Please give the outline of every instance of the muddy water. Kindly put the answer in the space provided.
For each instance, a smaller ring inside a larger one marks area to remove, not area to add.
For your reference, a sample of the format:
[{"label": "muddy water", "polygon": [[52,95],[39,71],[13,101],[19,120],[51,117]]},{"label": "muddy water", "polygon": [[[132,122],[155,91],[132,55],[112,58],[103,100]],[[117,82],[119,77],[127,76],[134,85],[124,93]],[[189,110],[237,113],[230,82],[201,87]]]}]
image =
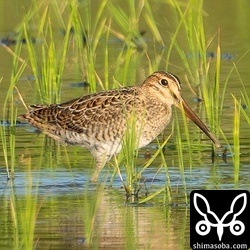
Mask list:
[{"label": "muddy water", "polygon": [[[233,156],[229,150],[219,149],[213,159],[209,140],[203,136],[202,147],[193,148],[192,167],[190,167],[189,157],[184,154],[185,170],[180,170],[177,150],[175,144],[175,138],[171,138],[164,151],[167,161],[168,169],[160,169],[162,159],[157,159],[143,175],[147,179],[142,188],[141,197],[167,185],[171,187],[171,196],[167,193],[163,193],[151,203],[138,206],[125,204],[125,193],[120,179],[116,176],[112,184],[110,180],[113,170],[112,166],[108,165],[101,174],[101,184],[95,185],[88,182],[93,170],[94,163],[90,154],[83,149],[58,145],[29,126],[17,126],[16,131],[16,155],[15,178],[12,182],[6,180],[4,153],[0,150],[0,249],[82,249],[86,248],[127,249],[189,249],[189,205],[185,203],[193,189],[235,189]],[[248,53],[250,41],[249,24],[250,8],[248,1],[220,1],[204,1],[204,19],[207,38],[213,37],[220,26],[221,32],[222,63],[221,76],[222,86],[234,62],[249,94],[249,69],[250,57]],[[29,1],[5,2],[1,9],[2,22],[0,22],[0,39],[3,39],[14,32],[20,21],[29,8]],[[221,127],[230,144],[233,144],[233,127],[234,105],[231,93],[240,99],[242,87],[237,74],[233,74],[228,85],[221,122]],[[240,167],[238,188],[250,190],[250,148],[249,125],[242,115],[240,125]],[[62,101],[67,100],[88,92],[83,83],[83,78],[81,74],[72,73],[73,65],[70,60],[66,66],[62,89]],[[0,79],[2,77],[0,97],[0,109],[2,109],[11,74],[12,56],[4,47],[0,45]],[[167,46],[169,37],[166,33],[174,31],[171,7],[159,2],[153,9],[157,12],[156,21],[162,24],[160,30]],[[37,97],[32,86],[32,75],[26,72],[18,84],[23,93],[27,104],[37,103]],[[138,57],[136,79],[140,82],[148,70],[147,62]],[[138,166],[146,162],[144,157],[146,152],[155,153],[158,143],[153,142],[139,152]],[[169,70],[184,79],[185,72],[179,66],[179,59],[173,55]],[[195,108],[194,96],[184,84],[184,98]],[[114,55],[119,49],[119,42],[115,38],[109,42],[110,49]],[[146,32],[145,37],[149,47],[153,45],[153,38]],[[197,128],[189,124],[190,135],[198,134]],[[171,127],[165,130],[164,135],[159,137],[161,142],[171,131]],[[25,110],[17,99],[17,105],[21,113]],[[213,56],[217,43],[211,44],[211,52]],[[102,75],[103,65],[96,65]],[[224,147],[227,143],[221,138]],[[3,125],[8,127],[8,123],[4,121]],[[141,26],[146,27],[142,20]],[[14,44],[9,47],[14,50]],[[62,35],[58,29],[58,36]]]},{"label": "muddy water", "polygon": [[[32,177],[24,174],[18,176],[14,186],[9,185],[4,185],[4,195],[1,195],[1,218],[4,218],[4,227],[0,228],[6,232],[0,237],[1,245],[1,249],[9,249],[14,248],[18,245],[22,246],[23,242],[16,242],[15,235],[15,226],[13,222],[13,206],[16,206],[18,225],[18,235],[22,238],[26,232],[26,220],[35,220],[34,239],[36,249],[80,249],[85,248],[88,240],[87,236],[91,228],[92,234],[92,248],[100,247],[111,249],[120,249],[125,248],[144,249],[149,247],[153,249],[177,247],[188,244],[188,236],[189,232],[188,223],[188,206],[179,203],[178,206],[166,206],[162,205],[152,206],[124,206],[124,198],[119,190],[106,187],[98,187],[86,184],[82,177],[83,173],[75,172],[58,172],[50,174],[43,172],[33,172]],[[26,206],[30,198],[25,185],[27,184],[27,180],[33,182],[31,208]],[[36,183],[37,176],[39,176],[39,183]]]}]

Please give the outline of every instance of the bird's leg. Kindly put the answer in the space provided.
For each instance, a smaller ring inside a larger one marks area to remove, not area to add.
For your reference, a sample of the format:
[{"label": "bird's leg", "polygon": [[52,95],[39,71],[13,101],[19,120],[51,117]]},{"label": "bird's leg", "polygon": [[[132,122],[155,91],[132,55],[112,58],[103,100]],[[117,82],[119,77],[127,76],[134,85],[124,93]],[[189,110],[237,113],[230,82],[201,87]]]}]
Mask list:
[{"label": "bird's leg", "polygon": [[95,171],[91,179],[92,182],[96,183],[98,180],[99,175],[101,171],[105,165],[107,161],[107,158],[105,154],[105,157],[101,157],[101,159],[99,158],[100,159],[96,159],[96,164]]}]

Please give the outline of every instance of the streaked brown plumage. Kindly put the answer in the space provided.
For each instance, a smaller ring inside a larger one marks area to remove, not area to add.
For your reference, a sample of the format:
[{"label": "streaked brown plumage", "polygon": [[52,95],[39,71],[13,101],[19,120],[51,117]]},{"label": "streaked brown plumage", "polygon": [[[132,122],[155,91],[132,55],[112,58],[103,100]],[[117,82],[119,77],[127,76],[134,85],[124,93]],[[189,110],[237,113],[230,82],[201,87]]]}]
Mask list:
[{"label": "streaked brown plumage", "polygon": [[137,132],[138,149],[148,144],[160,134],[170,121],[172,113],[172,104],[179,108],[183,107],[186,114],[215,144],[218,148],[220,146],[218,140],[212,135],[207,127],[195,114],[187,104],[182,97],[178,78],[170,73],[159,71],[148,76],[141,85],[133,87],[128,87],[91,94],[61,104],[43,105],[33,105],[31,110],[25,114],[18,117],[28,122],[56,140],[65,143],[77,145],[88,148],[96,160],[96,170],[91,180],[96,182],[100,171],[108,160],[115,154],[121,150],[122,140],[132,115],[136,120],[135,128]]}]

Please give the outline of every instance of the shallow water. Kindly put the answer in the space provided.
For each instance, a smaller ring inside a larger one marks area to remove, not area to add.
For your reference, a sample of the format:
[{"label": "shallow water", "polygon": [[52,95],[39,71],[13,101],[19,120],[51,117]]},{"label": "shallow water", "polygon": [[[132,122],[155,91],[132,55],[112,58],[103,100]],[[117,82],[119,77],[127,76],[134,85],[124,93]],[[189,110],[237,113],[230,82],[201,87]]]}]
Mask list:
[{"label": "shallow water", "polygon": [[[5,168],[4,153],[0,150],[0,249],[103,249],[189,249],[189,204],[187,204],[190,192],[195,189],[238,189],[250,190],[250,148],[249,125],[241,114],[240,127],[240,161],[239,182],[235,183],[235,172],[233,158],[229,149],[225,151],[227,144],[220,134],[220,141],[224,147],[217,150],[215,156],[212,156],[211,143],[203,134],[200,146],[196,146],[196,139],[200,132],[193,124],[189,123],[190,136],[193,137],[191,163],[188,153],[188,147],[183,149],[184,154],[185,170],[180,169],[175,137],[171,137],[163,152],[167,163],[167,170],[161,167],[161,160],[159,156],[143,174],[146,181],[141,183],[142,188],[139,196],[144,197],[147,192],[152,193],[166,186],[171,188],[171,193],[164,192],[152,201],[142,205],[126,204],[125,191],[118,175],[111,181],[113,170],[111,163],[102,171],[99,185],[90,184],[89,180],[93,172],[94,162],[89,152],[83,149],[71,146],[67,147],[59,145],[30,126],[18,124],[15,131],[16,141],[16,154],[15,177],[14,181],[7,181]],[[220,26],[221,32],[222,63],[221,70],[221,90],[231,67],[236,63],[241,79],[245,83],[246,91],[250,94],[249,69],[250,58],[248,53],[250,40],[247,24],[250,12],[249,2],[244,1],[204,1],[204,19],[207,38],[213,37]],[[242,86],[237,74],[233,74],[228,85],[221,121],[221,127],[230,145],[233,145],[233,128],[234,106],[232,94],[239,98],[241,97]],[[68,61],[63,78],[62,91],[62,101],[74,98],[89,91],[80,72],[76,73],[76,66],[73,55]],[[2,6],[3,21],[0,25],[0,39],[4,39],[15,30],[29,6],[29,1],[18,1],[19,8],[14,1]],[[175,25],[172,7],[160,1],[154,8],[157,13],[156,20],[160,25],[164,42],[168,47],[169,33],[174,31]],[[1,83],[0,99],[4,101],[11,73],[12,57],[4,47],[0,45],[0,78],[4,77]],[[18,84],[27,105],[38,102],[38,94],[34,94],[33,77],[27,69]],[[148,61],[138,53],[135,62],[136,68],[135,79],[140,83],[148,73]],[[120,50],[121,42],[115,37],[109,40],[110,56],[113,60],[110,64],[110,71],[116,62],[116,56]],[[145,153],[153,154],[159,147],[156,141],[139,151],[138,167],[146,162]],[[185,74],[177,56],[173,55],[169,70],[184,79]],[[183,94],[188,103],[196,110],[197,104],[191,91],[183,83]],[[148,53],[161,48],[153,48],[153,39],[147,31],[144,37],[148,45]],[[210,46],[208,54],[214,64],[217,42]],[[172,131],[170,125],[159,138],[160,143]],[[25,110],[17,97],[16,103],[20,114]],[[103,75],[103,64],[96,64],[98,74]],[[185,43],[182,48],[187,52],[187,57],[200,56],[190,54]],[[103,51],[97,51],[99,57],[97,63],[101,61]],[[2,126],[9,128],[8,121],[4,120]],[[174,118],[181,119],[180,111]],[[145,29],[146,25],[142,20],[141,27]],[[163,58],[158,69],[165,63]],[[125,179],[125,171],[123,167],[122,175]],[[58,35],[60,40],[61,32],[58,28]],[[0,111],[4,102],[0,101]],[[186,139],[183,134],[183,146]],[[133,81],[128,86],[138,83]],[[14,50],[14,44],[9,47]]]}]

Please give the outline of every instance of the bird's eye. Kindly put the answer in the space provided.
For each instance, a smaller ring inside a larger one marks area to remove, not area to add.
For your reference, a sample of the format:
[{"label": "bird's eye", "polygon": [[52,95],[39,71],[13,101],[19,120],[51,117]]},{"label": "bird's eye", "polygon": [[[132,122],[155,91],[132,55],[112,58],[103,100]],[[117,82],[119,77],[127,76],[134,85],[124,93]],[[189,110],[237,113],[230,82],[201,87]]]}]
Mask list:
[{"label": "bird's eye", "polygon": [[168,85],[168,81],[165,79],[161,79],[161,83],[163,86],[167,86]]}]

